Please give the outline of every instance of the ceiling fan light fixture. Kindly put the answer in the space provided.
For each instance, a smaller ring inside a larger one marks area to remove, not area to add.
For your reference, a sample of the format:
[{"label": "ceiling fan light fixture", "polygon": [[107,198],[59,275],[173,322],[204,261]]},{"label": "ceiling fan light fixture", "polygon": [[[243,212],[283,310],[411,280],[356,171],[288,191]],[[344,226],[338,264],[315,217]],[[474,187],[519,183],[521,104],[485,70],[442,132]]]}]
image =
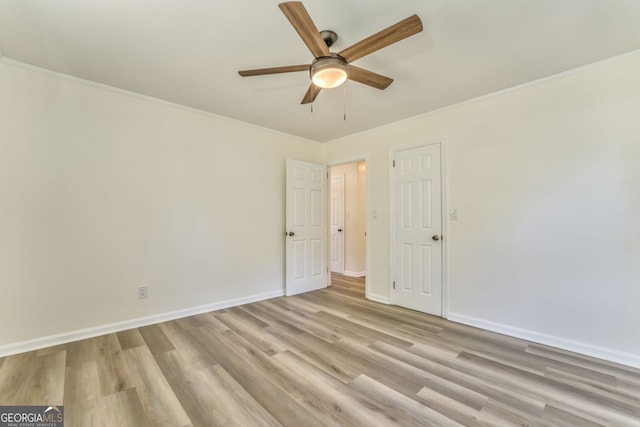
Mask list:
[{"label": "ceiling fan light fixture", "polygon": [[348,77],[348,65],[345,60],[334,54],[336,56],[318,58],[311,64],[310,73],[312,82],[317,86],[324,89],[329,89],[337,87],[344,83]]}]

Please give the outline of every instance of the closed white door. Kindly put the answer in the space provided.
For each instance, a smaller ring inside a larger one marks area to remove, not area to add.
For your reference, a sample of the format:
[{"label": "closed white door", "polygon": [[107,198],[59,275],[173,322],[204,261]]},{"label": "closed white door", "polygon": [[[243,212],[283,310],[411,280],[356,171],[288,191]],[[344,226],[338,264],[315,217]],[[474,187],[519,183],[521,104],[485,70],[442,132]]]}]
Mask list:
[{"label": "closed white door", "polygon": [[344,219],[345,189],[344,174],[339,174],[331,177],[330,184],[330,203],[331,239],[331,271],[342,274],[344,273],[344,248],[345,244],[344,237]]},{"label": "closed white door", "polygon": [[435,144],[396,152],[394,156],[393,181],[393,288],[391,294],[391,303],[438,316],[442,316],[442,222],[441,155],[440,144]]},{"label": "closed white door", "polygon": [[322,165],[287,159],[286,165],[286,295],[293,295],[326,287],[328,283],[327,246],[327,217],[326,200],[327,168]]}]

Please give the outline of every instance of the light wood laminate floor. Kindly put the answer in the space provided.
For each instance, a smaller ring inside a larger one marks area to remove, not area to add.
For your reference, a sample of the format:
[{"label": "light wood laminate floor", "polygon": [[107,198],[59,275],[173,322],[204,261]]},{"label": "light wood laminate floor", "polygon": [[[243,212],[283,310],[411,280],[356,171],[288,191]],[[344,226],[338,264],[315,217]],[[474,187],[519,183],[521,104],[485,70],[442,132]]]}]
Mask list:
[{"label": "light wood laminate floor", "polygon": [[352,426],[418,425],[423,426],[640,426],[640,370],[457,324],[416,312],[364,300],[363,280],[334,275],[332,288],[293,297],[283,297],[104,336],[0,359],[0,405],[64,405],[66,426],[297,426],[347,425]]}]

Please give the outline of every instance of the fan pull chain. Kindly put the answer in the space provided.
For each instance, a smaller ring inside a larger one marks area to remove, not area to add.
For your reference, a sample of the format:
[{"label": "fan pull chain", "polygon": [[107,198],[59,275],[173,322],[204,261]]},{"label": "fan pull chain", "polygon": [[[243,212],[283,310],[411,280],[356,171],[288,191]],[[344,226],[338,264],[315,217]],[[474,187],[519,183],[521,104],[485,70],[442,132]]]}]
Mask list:
[{"label": "fan pull chain", "polygon": [[346,107],[346,93],[347,93],[346,89],[346,85],[344,85],[343,88],[343,120],[345,121],[347,120]]},{"label": "fan pull chain", "polygon": [[313,107],[314,105],[313,101],[312,103],[310,103],[311,113],[312,115],[314,111]]}]

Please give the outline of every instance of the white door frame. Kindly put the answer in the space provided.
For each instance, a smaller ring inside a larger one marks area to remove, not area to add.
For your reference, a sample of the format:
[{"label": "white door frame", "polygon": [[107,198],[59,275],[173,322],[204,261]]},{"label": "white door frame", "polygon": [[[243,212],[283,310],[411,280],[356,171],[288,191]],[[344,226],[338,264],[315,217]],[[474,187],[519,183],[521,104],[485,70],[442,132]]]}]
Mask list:
[{"label": "white door frame", "polygon": [[388,166],[389,172],[389,270],[389,296],[393,289],[393,282],[395,275],[395,261],[393,245],[395,241],[394,224],[395,177],[393,165],[393,161],[396,153],[401,151],[438,144],[440,145],[441,177],[441,197],[442,231],[442,258],[441,262],[442,276],[442,298],[441,305],[443,318],[448,318],[449,292],[448,252],[449,244],[448,246],[449,236],[447,199],[448,189],[447,191],[446,145],[444,140],[435,140],[435,141],[391,147],[389,150]]},{"label": "white door frame", "polygon": [[[367,168],[365,186],[365,209],[366,213],[365,218],[365,234],[366,232],[365,247],[365,297],[369,300],[370,290],[369,282],[370,272],[370,256],[371,252],[370,247],[370,218],[371,206],[369,168],[369,153],[362,155],[358,155],[328,162],[325,163],[325,166],[330,167],[361,162],[365,162]],[[329,189],[326,193],[330,193]],[[326,257],[329,257],[329,252]]]}]

